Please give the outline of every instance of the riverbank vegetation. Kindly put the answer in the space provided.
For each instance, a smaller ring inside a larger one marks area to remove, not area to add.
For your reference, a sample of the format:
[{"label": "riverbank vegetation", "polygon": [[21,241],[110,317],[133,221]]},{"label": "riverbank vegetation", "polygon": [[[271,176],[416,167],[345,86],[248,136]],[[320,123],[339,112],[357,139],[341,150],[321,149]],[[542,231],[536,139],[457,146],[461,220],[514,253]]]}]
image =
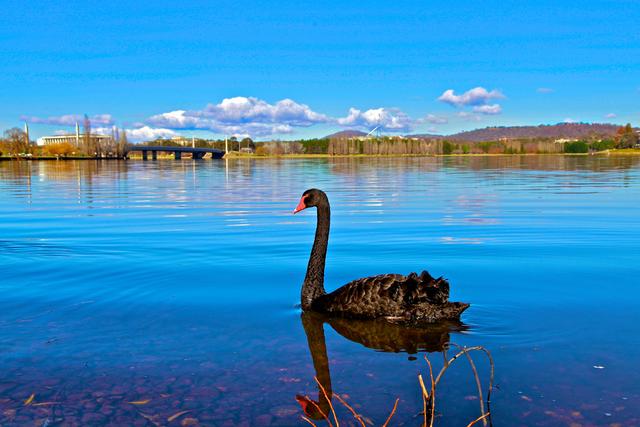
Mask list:
[{"label": "riverbank vegetation", "polygon": [[[451,140],[439,137],[394,136],[380,137],[334,137],[280,141],[254,141],[250,138],[209,139],[180,137],[169,139],[157,139],[141,143],[141,145],[170,147],[191,146],[229,151],[230,155],[241,155],[261,157],[312,156],[407,156],[464,155],[557,154],[581,154],[607,151],[612,154],[634,154],[639,147],[639,134],[628,124],[616,130],[615,136],[605,138],[596,135],[579,139],[525,138],[510,139],[504,138],[494,141],[477,141]],[[91,131],[91,124],[86,117],[78,145],[67,142],[39,146],[29,139],[25,132],[17,128],[6,130],[0,140],[0,158],[64,159],[69,158],[122,158],[127,156],[129,144],[125,130],[113,129],[111,138],[97,138]]]}]

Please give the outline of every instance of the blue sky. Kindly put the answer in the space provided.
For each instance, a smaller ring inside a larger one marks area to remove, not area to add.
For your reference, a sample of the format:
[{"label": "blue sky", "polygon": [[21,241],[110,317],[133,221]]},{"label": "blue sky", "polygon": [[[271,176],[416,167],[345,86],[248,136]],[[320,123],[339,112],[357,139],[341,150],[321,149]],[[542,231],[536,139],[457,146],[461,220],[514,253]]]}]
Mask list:
[{"label": "blue sky", "polygon": [[212,136],[235,133],[260,139],[322,136],[333,131],[351,128],[366,130],[380,124],[385,133],[448,133],[492,125],[517,125],[561,122],[565,120],[640,124],[640,1],[399,1],[340,2],[331,0],[299,1],[209,1],[155,2],[114,1],[22,2],[5,0],[0,18],[0,128],[5,129],[29,121],[34,136],[72,129],[73,116],[87,114],[95,118],[93,127],[125,126],[139,140],[148,135],[189,135]]}]

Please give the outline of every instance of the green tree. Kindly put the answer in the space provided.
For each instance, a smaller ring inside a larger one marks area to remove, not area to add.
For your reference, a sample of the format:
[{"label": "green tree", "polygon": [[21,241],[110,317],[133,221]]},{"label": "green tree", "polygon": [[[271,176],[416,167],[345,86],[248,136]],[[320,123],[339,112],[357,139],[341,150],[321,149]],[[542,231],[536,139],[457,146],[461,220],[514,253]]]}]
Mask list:
[{"label": "green tree", "polygon": [[248,137],[244,137],[240,142],[240,146],[243,147],[247,148],[255,149],[255,145],[252,139]]},{"label": "green tree", "polygon": [[564,147],[565,154],[566,153],[587,153],[589,150],[589,145],[584,141],[575,141],[573,142],[567,142]]}]

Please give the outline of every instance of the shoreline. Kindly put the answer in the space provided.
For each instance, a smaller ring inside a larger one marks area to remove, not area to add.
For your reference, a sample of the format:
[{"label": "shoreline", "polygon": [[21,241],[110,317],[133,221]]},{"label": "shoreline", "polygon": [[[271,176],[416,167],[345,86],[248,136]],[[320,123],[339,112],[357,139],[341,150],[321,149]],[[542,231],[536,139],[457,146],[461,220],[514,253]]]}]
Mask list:
[{"label": "shoreline", "polygon": [[[348,158],[393,158],[414,157],[418,158],[427,157],[437,158],[442,157],[505,157],[528,156],[632,156],[636,155],[640,156],[640,149],[620,149],[618,150],[610,150],[591,153],[501,153],[493,154],[489,153],[445,154],[387,154],[383,155],[377,154],[342,154],[338,155],[322,154],[293,154],[271,155],[261,155],[233,152],[224,155],[223,159],[303,159]],[[13,157],[0,156],[0,161],[86,161],[140,160],[142,160],[142,156],[126,157],[93,158],[87,157]],[[165,156],[158,156],[158,160],[174,160],[170,154]],[[192,160],[192,157],[185,157],[184,160]],[[210,157],[204,160],[211,160]]]}]

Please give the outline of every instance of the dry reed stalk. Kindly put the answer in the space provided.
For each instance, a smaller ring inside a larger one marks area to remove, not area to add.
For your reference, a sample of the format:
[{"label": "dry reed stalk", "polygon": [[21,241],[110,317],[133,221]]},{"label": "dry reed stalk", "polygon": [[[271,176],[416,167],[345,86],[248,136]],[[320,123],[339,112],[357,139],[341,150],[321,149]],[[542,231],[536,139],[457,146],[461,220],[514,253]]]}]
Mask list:
[{"label": "dry reed stalk", "polygon": [[362,427],[366,427],[365,423],[364,422],[360,416],[339,394],[335,393],[334,395],[353,415],[356,420],[360,423]]},{"label": "dry reed stalk", "polygon": [[423,427],[427,427],[427,400],[429,396],[429,394],[426,389],[421,374],[419,374],[418,377],[419,383],[421,387],[422,391],[423,409],[423,417],[424,415]]},{"label": "dry reed stalk", "polygon": [[[478,372],[477,371],[476,366],[469,352],[464,352],[468,360],[476,381],[476,385],[478,390],[479,402],[482,416],[478,419],[482,419],[484,427],[488,423],[484,417],[486,413],[484,407],[484,401],[482,391],[482,387]],[[452,344],[458,348],[462,348],[456,344]]]},{"label": "dry reed stalk", "polygon": [[315,427],[317,427],[316,424],[311,421],[311,420],[304,416],[301,416],[302,419],[311,425]]},{"label": "dry reed stalk", "polygon": [[[467,348],[458,346],[457,347],[462,349],[447,361],[436,377],[434,383],[434,387],[432,393],[432,409],[435,405],[434,398],[435,387],[439,382],[444,374],[454,361],[463,355],[467,357],[471,365],[479,390],[479,397],[481,401],[481,411],[482,415],[474,423],[482,419],[486,426],[486,418],[490,412],[490,399],[494,378],[494,368],[495,370],[493,359],[489,351],[483,347],[479,346],[471,347]],[[481,385],[475,364],[469,354],[472,351],[480,351],[485,353],[489,359],[490,367],[490,377],[489,386],[487,394],[487,413],[484,412],[484,406],[482,396]],[[425,354],[425,359],[429,365],[430,370],[431,372],[431,365]],[[433,413],[432,411],[431,427],[433,422]]]},{"label": "dry reed stalk", "polygon": [[387,427],[389,422],[390,422],[396,411],[399,400],[399,398],[397,398],[395,402],[392,410],[390,414],[385,422],[382,427]]},{"label": "dry reed stalk", "polygon": [[468,424],[467,427],[471,427],[472,426],[476,423],[481,420],[485,421],[485,420],[490,414],[490,412],[487,412],[479,417],[475,420]]},{"label": "dry reed stalk", "polygon": [[434,379],[432,365],[426,354],[425,355],[425,359],[428,365],[429,369],[430,378],[431,384],[431,393],[430,400],[431,404],[430,413],[430,427],[434,427],[433,426],[435,415],[435,389],[436,385]]},{"label": "dry reed stalk", "polygon": [[319,386],[324,396],[328,403],[330,408],[330,412],[334,414],[333,415],[336,425],[336,427],[339,427],[339,422],[337,418],[337,415],[330,399],[324,387],[317,378],[318,377],[314,377],[314,378],[316,382]]},{"label": "dry reed stalk", "polygon": [[317,409],[327,423],[329,427],[333,427],[333,425],[326,414],[324,412],[315,401],[311,400],[307,395],[307,398],[312,405]]}]

